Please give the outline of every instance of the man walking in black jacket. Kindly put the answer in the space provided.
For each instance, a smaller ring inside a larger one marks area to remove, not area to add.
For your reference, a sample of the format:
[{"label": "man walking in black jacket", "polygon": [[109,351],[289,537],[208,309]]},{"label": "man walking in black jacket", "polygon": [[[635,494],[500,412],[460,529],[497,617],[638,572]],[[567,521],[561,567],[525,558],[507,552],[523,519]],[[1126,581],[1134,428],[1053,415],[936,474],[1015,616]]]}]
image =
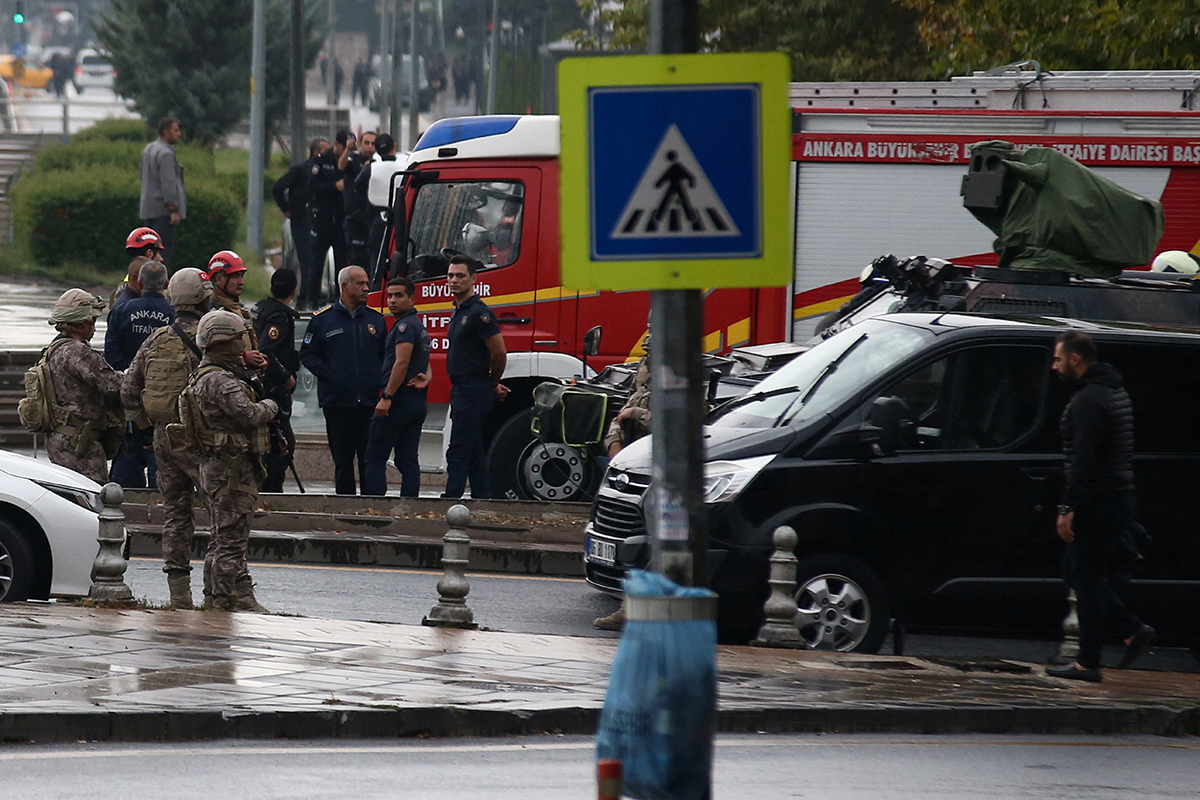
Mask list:
[{"label": "man walking in black jacket", "polygon": [[1145,651],[1155,631],[1126,608],[1115,592],[1112,579],[1121,575],[1123,565],[1136,551],[1131,541],[1136,509],[1132,463],[1134,424],[1132,404],[1119,373],[1111,364],[1097,362],[1096,346],[1088,335],[1074,330],[1057,337],[1052,369],[1065,381],[1073,385],[1074,393],[1061,418],[1065,460],[1065,487],[1057,521],[1057,535],[1068,544],[1064,556],[1064,574],[1077,595],[1080,638],[1077,663],[1045,670],[1048,676],[1097,682],[1101,679],[1101,650],[1106,621],[1125,633],[1126,651],[1118,668],[1125,669]]}]

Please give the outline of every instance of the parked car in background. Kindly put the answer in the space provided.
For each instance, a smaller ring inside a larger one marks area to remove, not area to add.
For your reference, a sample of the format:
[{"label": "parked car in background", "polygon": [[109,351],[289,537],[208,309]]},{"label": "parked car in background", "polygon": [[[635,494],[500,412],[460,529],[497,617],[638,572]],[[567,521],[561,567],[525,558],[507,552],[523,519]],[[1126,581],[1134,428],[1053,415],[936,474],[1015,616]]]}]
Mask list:
[{"label": "parked car in background", "polygon": [[0,450],[0,601],[14,601],[62,596],[85,596],[91,585],[90,573],[97,553],[98,515],[101,510],[100,486],[81,474],[51,463]]},{"label": "parked car in background", "polygon": [[86,88],[100,88],[113,89],[116,73],[107,54],[92,48],[84,48],[79,51],[76,60],[76,64],[73,82],[77,93],[83,93]]},{"label": "parked car in background", "polygon": [[53,78],[53,70],[38,61],[28,57],[19,59],[15,55],[7,54],[0,56],[0,78],[14,82],[17,87],[29,89],[48,89]]}]

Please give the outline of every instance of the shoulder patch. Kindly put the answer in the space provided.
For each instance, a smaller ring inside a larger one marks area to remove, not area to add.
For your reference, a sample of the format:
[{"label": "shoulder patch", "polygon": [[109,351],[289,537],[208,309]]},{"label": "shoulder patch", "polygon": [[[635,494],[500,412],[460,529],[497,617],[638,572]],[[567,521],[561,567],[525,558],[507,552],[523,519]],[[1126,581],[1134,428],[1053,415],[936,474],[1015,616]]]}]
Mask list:
[{"label": "shoulder patch", "polygon": [[397,327],[399,331],[403,333],[407,328],[407,324],[405,323],[399,323]]},{"label": "shoulder patch", "polygon": [[483,313],[480,318],[482,322],[486,324],[491,322],[491,317],[488,313]]},{"label": "shoulder patch", "polygon": [[367,328],[370,335],[375,335],[377,330],[375,325],[372,323],[368,323]]},{"label": "shoulder patch", "polygon": [[318,174],[320,170],[319,166],[314,164],[311,169],[311,173],[314,175]]},{"label": "shoulder patch", "polygon": [[266,337],[271,340],[277,340],[281,335],[281,331],[278,325],[270,325],[266,331]]}]

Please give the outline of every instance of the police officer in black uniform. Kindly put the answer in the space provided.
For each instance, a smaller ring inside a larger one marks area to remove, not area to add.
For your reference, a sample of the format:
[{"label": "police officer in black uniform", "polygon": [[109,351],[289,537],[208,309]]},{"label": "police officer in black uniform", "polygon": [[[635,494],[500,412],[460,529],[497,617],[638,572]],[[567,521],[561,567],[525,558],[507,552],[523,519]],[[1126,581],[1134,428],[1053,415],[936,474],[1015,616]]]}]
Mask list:
[{"label": "police officer in black uniform", "polygon": [[295,438],[290,422],[292,399],[300,366],[299,354],[295,346],[295,321],[301,316],[290,306],[297,293],[297,278],[290,270],[280,269],[273,273],[270,286],[271,296],[260,301],[254,308],[253,321],[260,351],[271,360],[264,381],[267,394],[279,407],[280,432],[286,445],[287,455],[281,454],[273,442],[272,452],[263,457],[267,473],[259,490],[265,492],[282,492],[286,471],[295,451]]},{"label": "police officer in black uniform", "polygon": [[308,174],[311,160],[329,147],[326,139],[319,137],[311,141],[309,147],[309,162],[293,165],[273,186],[273,197],[280,210],[289,222],[300,271],[307,269],[310,258],[312,234],[309,223],[308,196]]},{"label": "police officer in black uniform", "polygon": [[322,271],[327,251],[332,247],[334,252],[334,263],[339,269],[347,264],[346,249],[343,227],[344,214],[343,179],[338,163],[351,136],[349,131],[343,130],[338,133],[332,148],[317,155],[308,162],[308,193],[311,246],[307,268],[303,271],[298,306],[303,309],[316,308],[320,302]]},{"label": "police officer in black uniform", "polygon": [[363,132],[356,148],[347,146],[339,162],[343,168],[344,232],[349,263],[366,268],[369,274],[367,242],[370,227],[369,210],[365,195],[359,195],[355,189],[355,180],[375,154],[376,133],[372,131]]},{"label": "police officer in black uniform", "polygon": [[476,293],[474,283],[480,263],[464,254],[451,257],[447,275],[447,285],[455,300],[455,311],[450,321],[447,370],[451,383],[451,435],[447,453],[447,482],[444,497],[461,498],[469,479],[473,499],[489,498],[484,439],[484,421],[496,402],[507,398],[510,389],[500,383],[506,364],[506,351],[503,338],[495,315]]},{"label": "police officer in black uniform", "polygon": [[[370,263],[366,265],[374,288],[379,288],[382,282],[383,270],[380,265],[387,259],[379,259],[387,224],[382,214],[386,209],[369,204],[368,193],[374,162],[366,164],[355,180],[354,191],[364,205],[364,213],[369,222],[367,249]],[[376,137],[375,146],[379,161],[396,161],[396,142],[390,134],[382,133]]]},{"label": "police officer in black uniform", "polygon": [[328,440],[335,467],[335,489],[338,494],[356,494],[354,464],[357,457],[360,483],[366,481],[364,460],[370,422],[380,395],[380,381],[387,330],[383,315],[367,306],[369,285],[365,271],[358,266],[347,266],[340,271],[338,281],[341,291],[339,300],[313,315],[300,350],[301,361],[318,379],[318,402],[324,413]]}]

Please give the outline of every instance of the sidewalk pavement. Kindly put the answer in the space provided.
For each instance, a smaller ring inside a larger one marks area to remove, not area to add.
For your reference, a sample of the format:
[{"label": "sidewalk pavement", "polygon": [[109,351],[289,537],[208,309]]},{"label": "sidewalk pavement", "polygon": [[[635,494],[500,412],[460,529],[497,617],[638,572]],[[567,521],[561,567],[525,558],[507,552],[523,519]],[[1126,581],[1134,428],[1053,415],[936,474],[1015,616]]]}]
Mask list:
[{"label": "sidewalk pavement", "polygon": [[[219,738],[477,736],[549,733],[593,734],[617,645],[617,640],[472,631],[267,615],[106,609],[46,603],[0,605],[0,742],[101,740],[176,741]],[[1047,679],[1038,666],[1008,661],[934,663],[913,658],[723,647],[719,649],[719,729],[728,732],[979,732],[1200,734],[1200,675],[1108,670],[1101,685]]]}]

